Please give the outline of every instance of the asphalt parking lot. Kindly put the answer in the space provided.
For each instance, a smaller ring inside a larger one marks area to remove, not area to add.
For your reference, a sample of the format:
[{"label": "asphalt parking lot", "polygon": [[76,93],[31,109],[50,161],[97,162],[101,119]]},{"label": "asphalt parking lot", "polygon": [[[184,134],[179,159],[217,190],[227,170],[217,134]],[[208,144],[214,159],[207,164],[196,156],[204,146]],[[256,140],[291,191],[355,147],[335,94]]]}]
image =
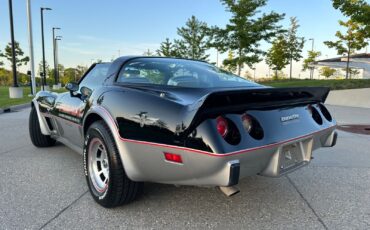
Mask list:
[{"label": "asphalt parking lot", "polygon": [[[228,228],[241,229],[370,229],[370,136],[348,133],[340,131],[337,147],[321,149],[314,154],[315,158],[309,166],[279,179],[275,179],[253,176],[240,182],[241,193],[228,199],[217,188],[181,187],[149,183],[145,185],[144,195],[137,201],[129,205],[113,209],[104,209],[94,202],[88,191],[83,173],[82,156],[59,144],[53,148],[37,149],[31,144],[28,134],[28,120],[29,108],[17,112],[0,114],[0,229],[86,229],[115,228],[170,229],[211,228],[224,229]],[[370,109],[329,106],[340,124],[354,123],[370,124]]]}]

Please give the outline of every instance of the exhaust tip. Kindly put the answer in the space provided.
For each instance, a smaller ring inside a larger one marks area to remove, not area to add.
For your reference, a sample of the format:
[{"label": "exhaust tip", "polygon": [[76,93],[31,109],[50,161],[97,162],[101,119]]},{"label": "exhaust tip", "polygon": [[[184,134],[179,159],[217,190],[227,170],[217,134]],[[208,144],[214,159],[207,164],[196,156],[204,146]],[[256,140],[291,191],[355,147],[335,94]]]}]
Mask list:
[{"label": "exhaust tip", "polygon": [[234,186],[227,186],[229,187],[220,186],[219,188],[221,192],[225,194],[228,197],[230,197],[239,193],[240,191],[240,189],[238,187]]}]

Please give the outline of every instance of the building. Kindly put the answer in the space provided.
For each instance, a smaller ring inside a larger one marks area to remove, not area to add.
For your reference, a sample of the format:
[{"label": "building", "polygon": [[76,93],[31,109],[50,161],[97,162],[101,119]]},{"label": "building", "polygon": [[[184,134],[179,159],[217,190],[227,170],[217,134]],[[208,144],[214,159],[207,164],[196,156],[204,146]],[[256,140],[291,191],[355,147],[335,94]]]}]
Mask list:
[{"label": "building", "polygon": [[[354,69],[359,70],[360,75],[359,73],[356,77],[356,78],[365,79],[370,79],[370,53],[364,53],[360,54],[355,54],[350,56],[350,60],[349,65],[351,69]],[[333,58],[321,60],[317,61],[314,65],[316,67],[321,67],[325,66],[337,69],[346,69],[347,61],[347,57],[335,57],[337,58]]]}]

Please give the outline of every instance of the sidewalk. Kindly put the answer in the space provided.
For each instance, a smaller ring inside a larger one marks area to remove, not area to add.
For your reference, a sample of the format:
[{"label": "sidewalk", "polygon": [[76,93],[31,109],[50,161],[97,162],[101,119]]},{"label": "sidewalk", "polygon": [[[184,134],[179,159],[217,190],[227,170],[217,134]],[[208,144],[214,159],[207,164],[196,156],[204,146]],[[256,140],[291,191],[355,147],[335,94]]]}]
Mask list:
[{"label": "sidewalk", "polygon": [[339,90],[335,90],[330,92],[326,101],[326,104],[332,105],[343,106],[347,106],[365,108],[369,108],[370,110],[370,88],[364,88],[360,89],[353,89]]},{"label": "sidewalk", "polygon": [[338,124],[342,125],[345,124],[370,124],[370,108],[362,108],[356,107],[342,106],[330,105],[326,105],[326,106],[336,120]]}]

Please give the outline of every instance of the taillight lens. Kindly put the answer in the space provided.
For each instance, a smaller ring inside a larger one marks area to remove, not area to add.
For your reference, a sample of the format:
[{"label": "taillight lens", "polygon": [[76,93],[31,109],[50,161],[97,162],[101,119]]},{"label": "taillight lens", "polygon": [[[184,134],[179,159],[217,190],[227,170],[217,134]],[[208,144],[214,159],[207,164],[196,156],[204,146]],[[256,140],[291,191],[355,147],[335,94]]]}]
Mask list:
[{"label": "taillight lens", "polygon": [[317,124],[321,125],[323,124],[323,120],[322,120],[321,116],[318,111],[314,106],[310,105],[307,106],[307,107],[310,114]]},{"label": "taillight lens", "polygon": [[243,114],[241,118],[243,127],[248,134],[253,138],[257,140],[259,140],[263,139],[264,135],[264,131],[263,131],[262,127],[257,119],[251,115],[250,115],[246,113],[244,114]]},{"label": "taillight lens", "polygon": [[307,109],[310,114],[311,116],[312,114],[312,109],[313,111],[312,106],[313,105],[309,105],[308,104]]},{"label": "taillight lens", "polygon": [[323,115],[326,119],[326,120],[331,121],[332,121],[332,117],[330,113],[327,109],[323,104],[319,103],[318,106]]},{"label": "taillight lens", "polygon": [[242,121],[244,129],[249,133],[252,129],[252,119],[249,115],[245,114],[242,117]]},{"label": "taillight lens", "polygon": [[177,163],[183,163],[181,155],[170,153],[164,152],[165,159],[168,161],[174,162]]},{"label": "taillight lens", "polygon": [[226,137],[226,136],[228,132],[228,124],[226,119],[220,116],[219,117],[218,116],[216,120],[217,126],[217,130],[218,132],[223,138]]}]

